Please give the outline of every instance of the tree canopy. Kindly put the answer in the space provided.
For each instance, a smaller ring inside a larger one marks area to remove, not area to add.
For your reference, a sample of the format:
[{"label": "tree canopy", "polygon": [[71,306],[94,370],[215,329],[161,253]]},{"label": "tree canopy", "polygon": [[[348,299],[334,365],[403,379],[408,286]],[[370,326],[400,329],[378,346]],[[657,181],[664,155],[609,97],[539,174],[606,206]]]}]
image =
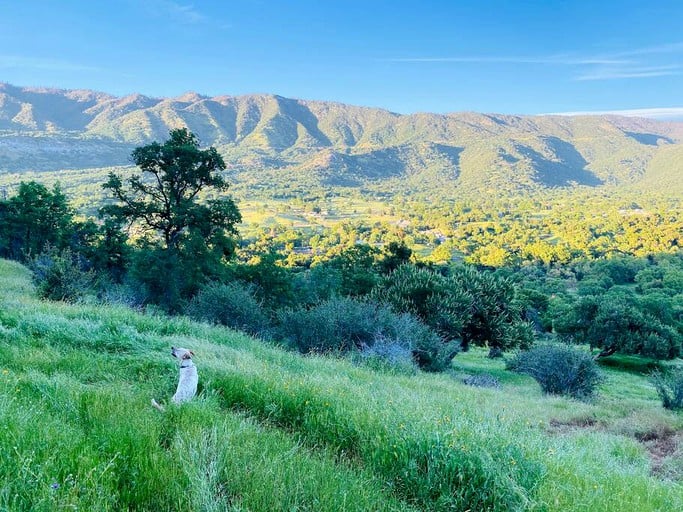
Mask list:
[{"label": "tree canopy", "polygon": [[225,169],[224,160],[214,147],[201,150],[196,136],[184,128],[170,131],[170,138],[163,144],[156,142],[134,149],[132,159],[144,174],[131,176],[126,187],[118,175],[111,173],[103,188],[110,190],[117,203],[106,206],[102,209],[103,214],[138,227],[146,241],[160,242],[165,249],[179,249],[188,238],[198,235],[208,244],[227,251],[233,249],[226,235],[236,234],[235,224],[242,220],[235,203],[228,196],[201,201],[201,193],[208,190],[218,193],[226,191],[229,186],[218,172]]},{"label": "tree canopy", "polygon": [[48,245],[60,248],[66,247],[75,232],[73,221],[73,212],[60,188],[58,183],[51,190],[36,181],[30,182],[21,182],[16,195],[7,200],[0,201],[0,256],[21,260],[38,253]]},{"label": "tree canopy", "polygon": [[200,149],[197,137],[186,129],[178,129],[170,132],[170,138],[162,144],[155,142],[135,149],[132,154],[133,162],[142,170],[142,175],[134,175],[124,182],[118,175],[111,173],[103,187],[111,192],[115,202],[100,209],[102,216],[127,225],[135,243],[148,249],[145,258],[136,265],[136,274],[147,286],[150,294],[171,310],[176,308],[180,299],[191,295],[204,280],[220,271],[221,261],[232,256],[235,245],[232,236],[237,234],[235,225],[241,221],[239,210],[231,198],[224,195],[229,186],[220,174],[226,167],[223,159],[215,148]]}]

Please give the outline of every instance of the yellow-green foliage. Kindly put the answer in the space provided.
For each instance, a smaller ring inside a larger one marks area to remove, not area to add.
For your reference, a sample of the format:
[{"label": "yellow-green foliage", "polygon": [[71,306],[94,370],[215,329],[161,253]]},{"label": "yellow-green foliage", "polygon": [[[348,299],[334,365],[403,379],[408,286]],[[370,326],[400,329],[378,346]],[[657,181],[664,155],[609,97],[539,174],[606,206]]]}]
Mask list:
[{"label": "yellow-green foliage", "polygon": [[[646,449],[635,439],[650,431],[682,429],[682,418],[662,410],[646,377],[611,371],[594,404],[543,396],[531,379],[504,371],[502,362],[489,360],[477,350],[455,358],[457,372],[493,374],[501,383],[501,389],[472,388],[447,375],[406,376],[375,373],[343,360],[292,354],[228,330],[183,319],[139,314],[123,308],[42,302],[36,299],[25,268],[0,260],[0,477],[0,510],[253,510],[363,511],[386,510],[545,510],[550,511],[677,510],[683,508],[682,482],[652,477]],[[200,376],[200,394],[193,402],[159,413],[148,404],[151,398],[163,399],[172,395],[178,371],[168,351],[172,344],[194,349]]]}]

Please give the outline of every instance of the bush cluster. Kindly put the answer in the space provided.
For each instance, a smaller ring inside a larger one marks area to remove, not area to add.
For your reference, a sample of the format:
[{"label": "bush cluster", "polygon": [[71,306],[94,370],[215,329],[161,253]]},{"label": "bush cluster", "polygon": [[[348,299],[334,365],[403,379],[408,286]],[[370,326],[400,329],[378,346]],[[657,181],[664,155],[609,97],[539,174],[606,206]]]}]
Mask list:
[{"label": "bush cluster", "polygon": [[375,370],[393,373],[411,375],[416,373],[418,368],[410,348],[395,341],[386,339],[379,337],[373,345],[359,352],[355,359],[362,364]]},{"label": "bush cluster", "polygon": [[507,361],[507,369],[529,375],[539,383],[543,392],[549,394],[566,395],[582,399],[593,395],[597,386],[603,379],[602,375],[595,361],[589,352],[568,345],[558,344],[543,344],[529,350],[520,352],[515,356]]},{"label": "bush cluster", "polygon": [[33,280],[40,297],[52,300],[75,302],[83,298],[91,292],[95,279],[95,273],[86,268],[86,263],[83,258],[69,249],[58,250],[53,247],[48,247],[45,251],[37,255],[29,262],[29,266],[33,272]]},{"label": "bush cluster", "polygon": [[429,371],[440,371],[448,367],[458,348],[456,343],[445,343],[438,335],[412,315],[407,313],[395,313],[389,307],[372,302],[345,297],[329,299],[309,308],[281,310],[278,315],[277,337],[302,352],[349,352],[354,350],[365,351],[379,343],[385,345],[396,345],[410,351],[417,364],[422,368]]},{"label": "bush cluster", "polygon": [[188,305],[186,312],[192,318],[226,326],[234,329],[243,331],[256,336],[263,336],[270,326],[270,322],[254,292],[253,287],[237,282],[225,284],[216,282],[204,286]]},{"label": "bush cluster", "polygon": [[674,410],[683,410],[683,368],[679,368],[665,373],[655,371],[652,375],[652,381],[662,402],[664,408]]}]

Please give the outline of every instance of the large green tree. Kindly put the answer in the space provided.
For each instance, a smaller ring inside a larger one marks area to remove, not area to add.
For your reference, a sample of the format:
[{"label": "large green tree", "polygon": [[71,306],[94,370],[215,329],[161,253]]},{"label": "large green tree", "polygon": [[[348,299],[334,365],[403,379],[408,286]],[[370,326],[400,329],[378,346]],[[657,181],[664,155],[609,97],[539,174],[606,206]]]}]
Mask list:
[{"label": "large green tree", "polygon": [[32,181],[30,182],[21,182],[16,195],[7,200],[0,201],[0,256],[15,259],[22,260],[40,253],[47,245],[61,249],[69,246],[76,231],[73,216],[73,212],[68,203],[58,184],[50,190],[42,184]]},{"label": "large green tree", "polygon": [[224,194],[229,185],[220,174],[226,167],[223,159],[215,148],[200,149],[196,136],[184,128],[170,131],[170,138],[163,144],[156,142],[134,149],[132,159],[142,172],[124,181],[112,172],[103,187],[110,191],[115,201],[101,209],[103,216],[127,225],[135,243],[143,249],[134,268],[134,273],[146,285],[152,299],[171,311],[177,309],[180,300],[194,293],[205,279],[220,271],[220,263],[234,254],[236,226],[241,220],[239,210],[232,200]]},{"label": "large green tree", "polygon": [[459,341],[465,351],[470,345],[489,346],[491,356],[499,355],[504,351],[515,347],[526,348],[533,342],[533,331],[530,324],[525,321],[523,298],[511,281],[467,266],[449,267],[446,276],[431,269],[417,267],[407,263],[383,278],[380,283],[373,291],[372,296],[376,301],[390,304],[396,311],[413,313],[448,341]]},{"label": "large green tree", "polygon": [[600,356],[608,356],[615,353],[634,354],[660,359],[670,359],[680,356],[683,338],[682,333],[683,324],[676,318],[674,301],[664,294],[654,294],[641,297],[628,290],[615,288],[597,295],[582,296],[573,303],[559,300],[554,301],[551,313],[554,317],[553,327],[555,332],[567,340],[590,344],[591,348],[601,348]]}]

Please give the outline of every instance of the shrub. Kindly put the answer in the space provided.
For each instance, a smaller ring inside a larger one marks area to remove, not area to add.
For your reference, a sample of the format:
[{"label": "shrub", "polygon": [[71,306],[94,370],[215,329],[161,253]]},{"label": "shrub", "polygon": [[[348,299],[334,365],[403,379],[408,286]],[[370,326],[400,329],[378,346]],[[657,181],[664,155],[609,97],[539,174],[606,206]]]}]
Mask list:
[{"label": "shrub", "polygon": [[366,348],[360,351],[355,359],[366,366],[376,370],[409,375],[415,374],[418,368],[411,351],[409,347],[402,345],[396,341],[387,339],[382,337],[378,337],[373,345]]},{"label": "shrub", "polygon": [[137,310],[142,310],[146,300],[143,290],[133,284],[128,282],[118,283],[108,281],[98,284],[98,300],[104,304],[125,306]]},{"label": "shrub", "polygon": [[269,319],[263,311],[261,304],[255,297],[253,287],[237,282],[226,284],[213,282],[203,287],[191,301],[186,310],[187,315],[195,319],[203,320],[222,325],[254,335],[263,335],[270,325]]},{"label": "shrub", "polygon": [[421,369],[431,372],[439,372],[444,371],[451,367],[451,363],[453,359],[460,350],[461,346],[459,342],[455,340],[444,342],[444,340],[428,327],[416,320],[420,327],[414,331],[413,342],[412,346],[413,350],[413,357]]},{"label": "shrub", "polygon": [[366,350],[379,342],[396,344],[410,351],[419,366],[428,371],[441,371],[448,367],[458,348],[456,343],[445,343],[438,335],[412,315],[405,313],[394,313],[389,307],[372,302],[346,298],[333,298],[307,309],[283,310],[278,314],[279,325],[277,332],[279,338],[302,352],[348,352],[354,350]]},{"label": "shrub", "polygon": [[652,374],[652,381],[662,402],[664,408],[674,410],[679,410],[683,409],[683,368],[678,368],[667,373],[663,373],[658,371]]},{"label": "shrub", "polygon": [[538,382],[544,392],[550,394],[567,395],[577,398],[586,398],[592,396],[596,387],[603,379],[597,365],[589,352],[568,345],[552,344],[545,344],[519,353],[507,362],[507,368],[513,371],[530,375]]},{"label": "shrub", "polygon": [[389,304],[394,311],[415,315],[446,339],[460,339],[464,325],[471,309],[472,298],[459,289],[451,286],[449,281],[440,274],[428,269],[407,264],[401,266],[383,278],[379,285],[372,292],[373,299],[380,302]]},{"label": "shrub", "polygon": [[468,375],[462,378],[463,383],[470,386],[490,388],[500,388],[500,382],[497,378],[490,374],[482,373],[483,374]]},{"label": "shrub", "polygon": [[33,279],[40,297],[52,300],[57,300],[69,302],[76,302],[92,291],[95,278],[94,272],[86,269],[86,263],[84,259],[69,249],[59,251],[53,247],[48,247],[45,251],[39,254],[31,260],[29,266],[33,272]]}]

